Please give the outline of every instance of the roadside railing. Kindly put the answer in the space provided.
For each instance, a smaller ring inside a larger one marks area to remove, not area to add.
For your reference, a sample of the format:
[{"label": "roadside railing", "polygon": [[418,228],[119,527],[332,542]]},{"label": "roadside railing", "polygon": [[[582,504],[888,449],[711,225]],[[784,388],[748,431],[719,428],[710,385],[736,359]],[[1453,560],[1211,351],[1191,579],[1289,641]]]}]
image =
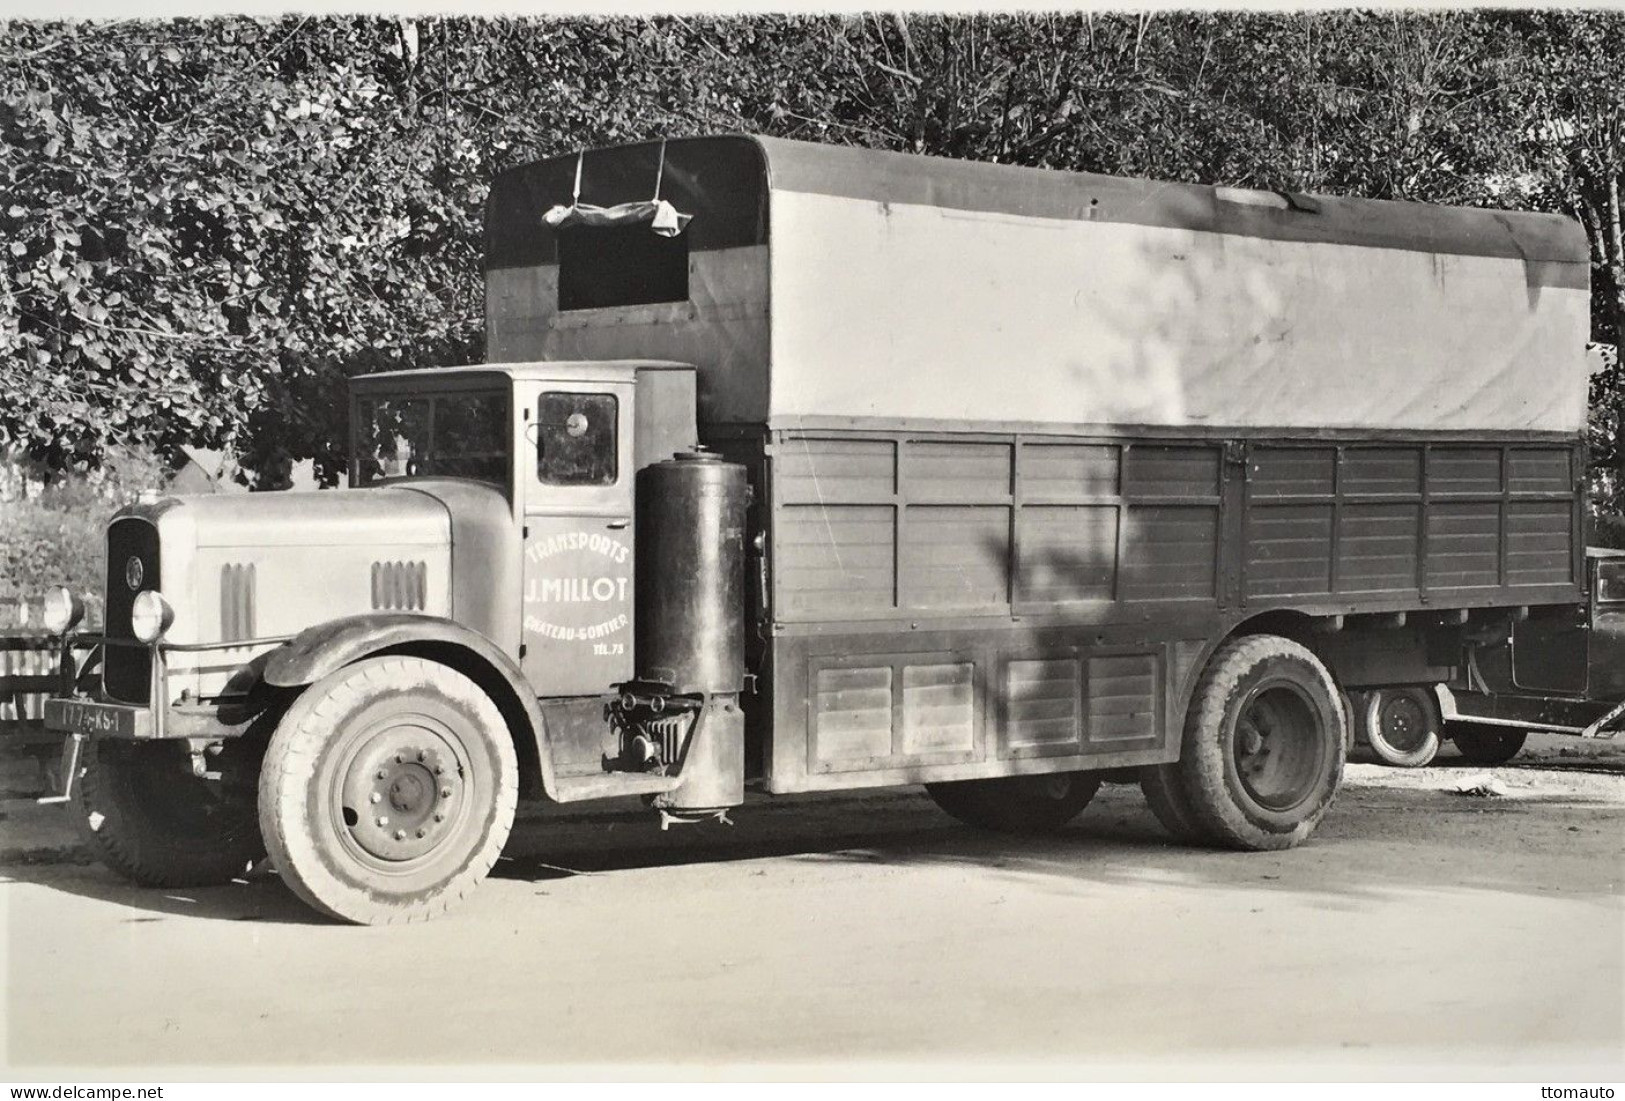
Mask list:
[{"label": "roadside railing", "polygon": [[44,700],[60,683],[58,668],[61,652],[44,629],[14,628],[0,635],[0,732],[29,734],[36,729],[43,733]]}]

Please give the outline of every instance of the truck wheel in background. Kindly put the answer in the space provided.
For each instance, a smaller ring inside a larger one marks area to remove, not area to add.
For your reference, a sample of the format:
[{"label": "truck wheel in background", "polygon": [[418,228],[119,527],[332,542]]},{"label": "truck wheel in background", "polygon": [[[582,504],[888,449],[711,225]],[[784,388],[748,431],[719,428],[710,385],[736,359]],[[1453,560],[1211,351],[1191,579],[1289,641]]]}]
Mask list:
[{"label": "truck wheel in background", "polygon": [[1381,762],[1390,766],[1412,768],[1425,766],[1433,760],[1440,746],[1442,722],[1436,697],[1430,689],[1415,687],[1394,687],[1354,693],[1352,697],[1357,737],[1366,743]]},{"label": "truck wheel in background", "polygon": [[1237,849],[1261,851],[1290,848],[1307,838],[1330,807],[1342,779],[1350,738],[1340,692],[1324,665],[1304,646],[1279,636],[1257,635],[1234,638],[1218,648],[1201,675],[1186,719],[1176,787],[1187,800],[1195,828],[1214,843]]},{"label": "truck wheel in background", "polygon": [[1521,751],[1528,735],[1527,731],[1487,724],[1460,722],[1450,724],[1447,734],[1455,744],[1462,757],[1470,763],[1481,766],[1493,766],[1503,764],[1511,760]]},{"label": "truck wheel in background", "polygon": [[188,746],[183,742],[131,742],[91,739],[84,744],[80,776],[74,779],[73,810],[84,842],[104,865],[140,886],[170,888],[222,885],[240,876],[265,853],[252,797],[192,774]]},{"label": "truck wheel in background", "polygon": [[423,658],[401,655],[368,658],[340,669],[310,687],[289,709],[270,740],[260,777],[259,820],[267,845],[284,882],[305,902],[331,917],[362,924],[402,923],[437,916],[472,891],[495,862],[510,831],[516,808],[517,768],[513,744],[496,705],[464,674]]},{"label": "truck wheel in background", "polygon": [[926,791],[942,810],[968,825],[997,832],[1020,833],[1049,832],[1063,827],[1085,808],[1101,786],[1101,780],[1089,772],[1062,772],[1049,774],[927,784]]}]

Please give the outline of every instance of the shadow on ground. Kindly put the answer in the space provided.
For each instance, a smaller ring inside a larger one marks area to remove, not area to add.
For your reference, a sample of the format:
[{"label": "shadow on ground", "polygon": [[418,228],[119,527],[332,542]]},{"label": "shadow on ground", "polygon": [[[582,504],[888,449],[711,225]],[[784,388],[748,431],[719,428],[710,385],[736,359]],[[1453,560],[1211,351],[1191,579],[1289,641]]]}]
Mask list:
[{"label": "shadow on ground", "polygon": [[[1625,876],[1625,806],[1615,803],[1588,804],[1561,797],[1470,799],[1438,791],[1348,786],[1309,844],[1283,853],[1243,853],[1191,848],[1172,843],[1146,808],[1136,787],[1112,785],[1066,830],[1039,838],[989,834],[951,821],[918,791],[779,799],[754,797],[733,813],[737,826],[695,825],[660,831],[652,813],[633,804],[586,812],[561,808],[525,808],[492,878],[527,883],[772,859],[791,861],[790,872],[816,874],[819,867],[873,866],[1004,877],[1030,891],[1088,895],[1146,883],[1205,891],[1229,889],[1288,892],[1329,909],[1368,905],[1406,894],[1468,890],[1543,896],[1554,892],[1599,897],[1618,895]],[[128,907],[132,923],[181,916],[214,920],[322,923],[268,871],[225,887],[180,891],[136,889],[71,849],[42,860],[7,861],[2,870],[8,878]],[[783,864],[754,874],[780,875]]]}]

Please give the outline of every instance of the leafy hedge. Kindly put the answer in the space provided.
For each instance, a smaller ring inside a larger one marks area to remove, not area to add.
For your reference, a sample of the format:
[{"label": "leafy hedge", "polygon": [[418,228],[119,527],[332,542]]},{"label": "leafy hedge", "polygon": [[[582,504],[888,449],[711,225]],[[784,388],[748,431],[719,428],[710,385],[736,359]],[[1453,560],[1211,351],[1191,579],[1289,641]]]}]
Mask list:
[{"label": "leafy hedge", "polygon": [[[489,20],[332,17],[0,24],[0,435],[55,471],[98,465],[113,447],[133,446],[172,456],[183,443],[234,450],[255,485],[280,485],[293,458],[314,458],[322,477],[338,476],[345,377],[379,368],[465,363],[483,357],[480,217],[489,179],[505,166],[586,146],[653,136],[741,130],[1006,162],[1378,197],[1573,210],[1594,230],[1598,338],[1611,340],[1625,311],[1625,257],[1597,213],[1625,178],[1625,93],[1614,69],[1625,52],[1625,18],[1616,14],[1459,11],[1448,13],[1215,14],[777,17],[743,19]],[[1597,396],[1599,461],[1625,471],[1617,370]]]}]

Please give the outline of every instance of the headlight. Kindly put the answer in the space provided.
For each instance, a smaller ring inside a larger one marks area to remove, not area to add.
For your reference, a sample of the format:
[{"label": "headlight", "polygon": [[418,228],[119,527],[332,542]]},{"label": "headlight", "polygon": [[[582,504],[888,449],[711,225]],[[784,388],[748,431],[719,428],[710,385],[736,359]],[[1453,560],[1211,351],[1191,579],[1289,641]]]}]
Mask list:
[{"label": "headlight", "polygon": [[82,601],[67,588],[60,588],[46,596],[43,605],[43,623],[52,634],[65,634],[80,623],[84,615],[84,607]]},{"label": "headlight", "polygon": [[157,591],[145,590],[136,595],[132,606],[131,617],[132,631],[139,640],[149,643],[159,640],[170,626],[173,619],[173,610]]}]

